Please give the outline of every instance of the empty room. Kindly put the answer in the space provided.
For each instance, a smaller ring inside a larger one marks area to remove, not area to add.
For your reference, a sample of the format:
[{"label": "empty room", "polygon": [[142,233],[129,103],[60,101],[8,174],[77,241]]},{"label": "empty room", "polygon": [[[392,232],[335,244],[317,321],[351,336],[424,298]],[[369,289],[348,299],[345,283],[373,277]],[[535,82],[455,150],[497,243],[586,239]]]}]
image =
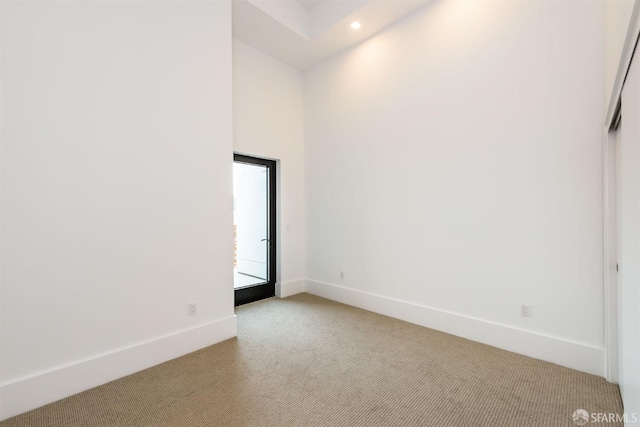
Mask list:
[{"label": "empty room", "polygon": [[636,54],[640,27],[640,0],[0,0],[0,426],[640,426],[640,60]]}]

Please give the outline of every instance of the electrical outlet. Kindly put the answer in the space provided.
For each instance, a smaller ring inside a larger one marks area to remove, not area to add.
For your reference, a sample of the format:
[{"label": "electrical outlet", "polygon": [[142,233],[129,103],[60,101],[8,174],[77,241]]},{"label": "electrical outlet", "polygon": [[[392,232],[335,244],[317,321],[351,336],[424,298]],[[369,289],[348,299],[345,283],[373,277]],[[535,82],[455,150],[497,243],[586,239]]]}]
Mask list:
[{"label": "electrical outlet", "polygon": [[197,304],[195,303],[192,303],[188,304],[188,315],[191,316],[196,315],[197,313]]},{"label": "electrical outlet", "polygon": [[530,305],[522,304],[521,305],[521,316],[524,317],[531,317],[532,315],[532,308]]},{"label": "electrical outlet", "polygon": [[340,279],[344,279],[344,272],[342,271],[340,271]]}]

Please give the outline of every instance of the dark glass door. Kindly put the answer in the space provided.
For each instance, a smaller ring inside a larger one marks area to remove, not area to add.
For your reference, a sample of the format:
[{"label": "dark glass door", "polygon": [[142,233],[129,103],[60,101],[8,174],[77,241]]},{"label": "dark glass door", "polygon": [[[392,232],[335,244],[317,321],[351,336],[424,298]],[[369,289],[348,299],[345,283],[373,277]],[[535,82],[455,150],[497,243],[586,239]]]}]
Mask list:
[{"label": "dark glass door", "polygon": [[234,154],[233,182],[234,202],[234,274],[235,306],[270,297],[275,295],[276,261],[276,161],[269,160],[242,155]]}]

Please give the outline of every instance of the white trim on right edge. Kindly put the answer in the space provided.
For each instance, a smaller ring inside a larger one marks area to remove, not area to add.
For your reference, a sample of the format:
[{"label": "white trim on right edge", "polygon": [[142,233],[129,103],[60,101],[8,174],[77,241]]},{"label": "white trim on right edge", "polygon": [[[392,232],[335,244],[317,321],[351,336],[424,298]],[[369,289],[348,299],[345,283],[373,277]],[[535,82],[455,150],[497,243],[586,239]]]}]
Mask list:
[{"label": "white trim on right edge", "polygon": [[599,376],[604,376],[604,349],[559,338],[535,333],[512,327],[408,302],[307,279],[305,284],[306,292],[325,298],[416,324],[503,349]]},{"label": "white trim on right edge", "polygon": [[617,225],[616,162],[617,150],[620,143],[616,140],[619,136],[618,131],[609,132],[604,128],[603,145],[603,224],[604,246],[603,250],[604,310],[605,350],[605,377],[609,382],[618,383],[618,303],[617,280]]}]

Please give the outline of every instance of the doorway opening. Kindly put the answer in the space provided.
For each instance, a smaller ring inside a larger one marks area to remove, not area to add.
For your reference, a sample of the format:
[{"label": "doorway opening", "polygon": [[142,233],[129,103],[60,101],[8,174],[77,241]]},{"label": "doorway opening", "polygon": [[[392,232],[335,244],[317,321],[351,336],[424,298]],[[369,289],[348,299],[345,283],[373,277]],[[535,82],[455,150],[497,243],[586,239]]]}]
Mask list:
[{"label": "doorway opening", "polygon": [[236,306],[274,296],[276,276],[276,161],[236,154],[234,154],[233,177],[234,245],[234,285]]}]

